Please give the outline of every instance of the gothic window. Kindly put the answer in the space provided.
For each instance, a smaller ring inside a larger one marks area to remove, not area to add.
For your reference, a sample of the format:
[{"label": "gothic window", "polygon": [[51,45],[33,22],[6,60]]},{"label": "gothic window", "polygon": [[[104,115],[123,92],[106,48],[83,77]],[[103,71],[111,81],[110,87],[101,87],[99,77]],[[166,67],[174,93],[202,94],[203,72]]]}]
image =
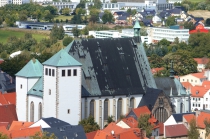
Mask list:
[{"label": "gothic window", "polygon": [[30,105],[30,121],[33,122],[34,122],[34,102],[32,101]]},{"label": "gothic window", "polygon": [[180,113],[183,113],[184,111],[184,104],[182,103],[180,103]]},{"label": "gothic window", "polygon": [[154,115],[156,119],[160,122],[164,123],[168,117],[168,113],[165,108],[161,107],[160,107],[156,109]]},{"label": "gothic window", "polygon": [[90,115],[94,117],[94,113],[95,105],[95,100],[91,100],[90,105]]},{"label": "gothic window", "polygon": [[119,98],[117,104],[117,119],[119,119],[122,114],[122,98]]},{"label": "gothic window", "polygon": [[38,113],[38,119],[41,119],[42,117],[42,103],[40,101],[38,108],[39,108]]},{"label": "gothic window", "polygon": [[133,110],[134,106],[134,102],[136,100],[132,97],[130,100],[130,108],[132,108]]},{"label": "gothic window", "polygon": [[108,106],[109,100],[107,99],[105,99],[104,104],[104,120],[107,120],[108,118],[108,108],[109,110]]}]

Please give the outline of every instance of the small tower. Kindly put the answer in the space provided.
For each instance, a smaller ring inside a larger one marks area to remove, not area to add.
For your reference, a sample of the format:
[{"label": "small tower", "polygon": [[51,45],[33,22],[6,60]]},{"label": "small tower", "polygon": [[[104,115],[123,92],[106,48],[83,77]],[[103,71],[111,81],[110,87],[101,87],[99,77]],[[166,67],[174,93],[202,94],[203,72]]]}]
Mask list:
[{"label": "small tower", "polygon": [[139,23],[138,19],[136,19],[134,27],[133,26],[134,31],[134,35],[135,37],[138,36],[140,37],[140,31],[141,27]]},{"label": "small tower", "polygon": [[31,59],[16,75],[16,110],[19,122],[20,121],[28,121],[31,119],[28,119],[28,112],[29,110],[27,93],[42,76],[43,71],[42,73],[43,68],[42,64],[37,60],[35,59]]},{"label": "small tower", "polygon": [[74,125],[78,124],[81,118],[81,67],[82,65],[71,56],[63,49],[62,48],[59,52],[54,55],[49,59],[43,63],[44,69],[43,81],[44,85],[43,90],[44,90],[43,97],[43,117],[54,117],[67,122]]},{"label": "small tower", "polygon": [[169,73],[170,71],[170,76],[168,76],[172,79],[174,79],[174,73],[175,73],[173,69],[173,61],[171,61],[171,67]]}]

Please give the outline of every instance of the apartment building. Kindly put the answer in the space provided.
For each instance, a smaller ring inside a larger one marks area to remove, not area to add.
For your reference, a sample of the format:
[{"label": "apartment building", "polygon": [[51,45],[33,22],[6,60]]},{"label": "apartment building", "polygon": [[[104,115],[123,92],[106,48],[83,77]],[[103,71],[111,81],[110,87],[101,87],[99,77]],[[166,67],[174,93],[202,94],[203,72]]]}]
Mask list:
[{"label": "apartment building", "polygon": [[12,0],[0,0],[0,7],[2,7],[7,4],[11,4],[12,2]]},{"label": "apartment building", "polygon": [[178,37],[180,42],[186,42],[187,44],[189,37],[189,29],[184,29],[178,26],[172,26],[169,28],[164,28],[152,27],[148,28],[148,35],[151,40],[149,41],[152,43],[156,43],[163,39],[166,39],[171,42],[174,42],[175,38]]}]

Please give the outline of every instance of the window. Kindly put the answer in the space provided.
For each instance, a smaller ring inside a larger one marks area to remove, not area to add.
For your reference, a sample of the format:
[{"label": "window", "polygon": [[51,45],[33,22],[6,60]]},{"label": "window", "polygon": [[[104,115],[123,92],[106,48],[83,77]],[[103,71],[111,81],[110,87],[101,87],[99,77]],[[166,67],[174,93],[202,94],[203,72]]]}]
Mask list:
[{"label": "window", "polygon": [[133,110],[134,106],[134,99],[133,96],[130,100],[130,108],[132,108]]},{"label": "window", "polygon": [[195,98],[192,99],[195,100]]},{"label": "window", "polygon": [[193,82],[193,80],[190,81]]},{"label": "window", "polygon": [[75,68],[73,71],[73,75],[76,76],[77,76],[77,70]]},{"label": "window", "polygon": [[40,101],[38,108],[39,108],[38,119],[41,119],[42,117],[42,103]]},{"label": "window", "polygon": [[20,89],[22,89],[22,83],[20,86]]},{"label": "window", "polygon": [[71,70],[69,68],[68,72],[68,76],[71,76]]},{"label": "window", "polygon": [[88,114],[94,117],[95,115],[94,114],[95,104],[95,100],[91,100],[90,105],[90,114]]},{"label": "window", "polygon": [[197,99],[200,101],[200,98]]},{"label": "window", "polygon": [[184,79],[183,80],[184,82]]},{"label": "window", "polygon": [[65,75],[65,70],[62,70],[62,77],[66,76]]},{"label": "window", "polygon": [[51,69],[49,69],[49,76],[51,76]]},{"label": "window", "polygon": [[45,75],[48,75],[48,68],[45,68]]},{"label": "window", "polygon": [[51,89],[49,89],[49,95],[51,95]]},{"label": "window", "polygon": [[208,108],[208,104],[206,104],[206,108]]},{"label": "window", "polygon": [[194,103],[193,106],[194,108]]},{"label": "window", "polygon": [[108,105],[109,102],[107,98],[104,102],[104,120],[108,120],[108,108],[109,110]]},{"label": "window", "polygon": [[200,104],[198,104],[198,107],[200,107]]},{"label": "window", "polygon": [[70,114],[70,109],[69,110],[68,108],[67,113]]},{"label": "window", "polygon": [[206,98],[206,101],[208,101],[208,98]]},{"label": "window", "polygon": [[32,101],[30,105],[30,121],[33,122],[34,122],[34,102]]},{"label": "window", "polygon": [[55,70],[53,69],[52,69],[52,74],[53,78],[55,74]]},{"label": "window", "polygon": [[120,99],[122,98],[118,99],[117,106],[117,119],[119,119],[122,113],[122,99]]}]

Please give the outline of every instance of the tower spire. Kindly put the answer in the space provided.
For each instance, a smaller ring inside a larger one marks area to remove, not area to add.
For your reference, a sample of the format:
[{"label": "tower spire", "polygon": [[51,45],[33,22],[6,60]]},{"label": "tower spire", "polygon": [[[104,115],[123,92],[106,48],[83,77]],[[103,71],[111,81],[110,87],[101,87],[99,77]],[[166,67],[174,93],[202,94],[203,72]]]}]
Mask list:
[{"label": "tower spire", "polygon": [[174,79],[174,74],[173,65],[173,61],[171,61],[170,76],[171,77],[169,78]]},{"label": "tower spire", "polygon": [[134,30],[134,36],[136,36],[140,37],[140,31],[141,27],[137,18],[136,19],[135,24],[133,28]]}]

